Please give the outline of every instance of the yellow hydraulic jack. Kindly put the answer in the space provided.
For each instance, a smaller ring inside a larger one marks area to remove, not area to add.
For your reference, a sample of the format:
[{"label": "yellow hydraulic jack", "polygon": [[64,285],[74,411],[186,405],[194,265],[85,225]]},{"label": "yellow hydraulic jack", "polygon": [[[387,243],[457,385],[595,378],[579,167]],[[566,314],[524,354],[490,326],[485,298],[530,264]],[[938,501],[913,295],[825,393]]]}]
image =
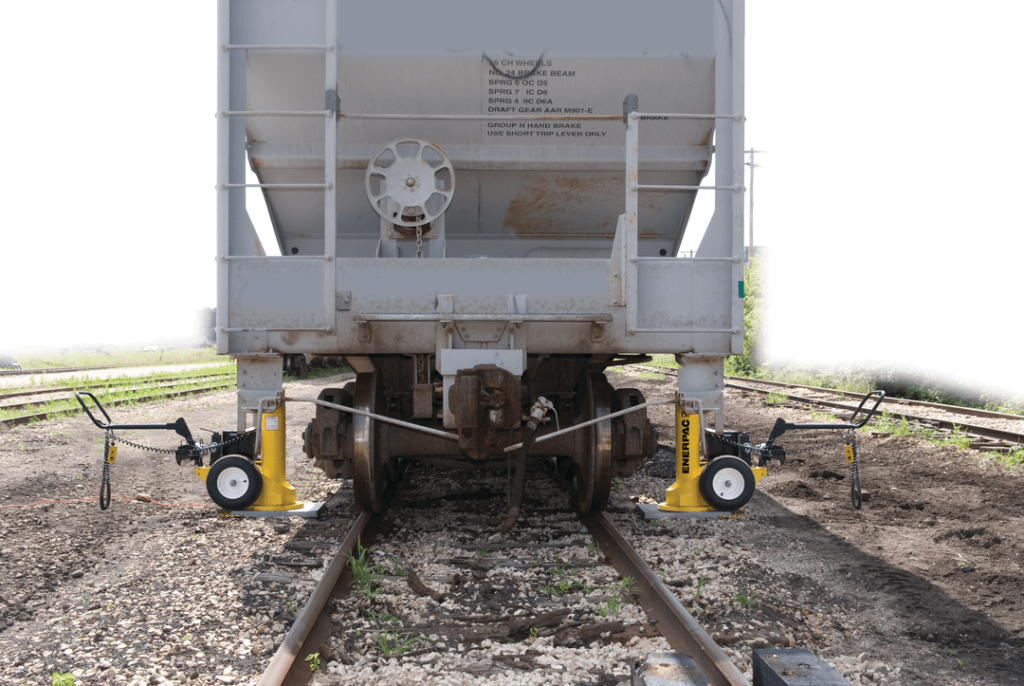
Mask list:
[{"label": "yellow hydraulic jack", "polygon": [[275,411],[262,413],[261,428],[262,457],[257,463],[238,455],[222,457],[208,467],[195,466],[195,473],[206,483],[208,492],[216,503],[239,514],[258,517],[287,516],[315,516],[323,503],[297,503],[295,488],[286,480],[285,439],[286,408],[283,402]]},{"label": "yellow hydraulic jack", "polygon": [[667,489],[665,502],[658,504],[656,512],[652,506],[643,508],[646,517],[699,516],[703,513],[716,514],[735,510],[746,504],[752,496],[756,484],[766,473],[766,467],[752,467],[739,457],[731,456],[714,457],[710,460],[702,460],[700,447],[701,433],[701,408],[699,400],[677,399],[675,416],[676,482]]}]

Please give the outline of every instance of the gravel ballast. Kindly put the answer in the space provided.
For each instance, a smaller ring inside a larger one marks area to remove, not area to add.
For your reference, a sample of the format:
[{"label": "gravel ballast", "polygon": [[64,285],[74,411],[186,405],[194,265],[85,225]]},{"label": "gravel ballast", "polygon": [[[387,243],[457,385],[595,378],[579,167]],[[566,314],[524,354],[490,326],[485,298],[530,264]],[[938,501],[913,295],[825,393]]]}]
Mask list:
[{"label": "gravel ballast", "polygon": [[[1023,684],[1020,594],[1020,505],[1004,499],[1004,491],[1020,493],[1021,476],[945,448],[922,447],[909,439],[864,439],[862,478],[873,496],[859,515],[850,513],[847,481],[810,474],[847,468],[840,455],[810,455],[771,471],[741,516],[716,520],[644,522],[634,514],[634,498],[662,498],[669,480],[654,465],[615,485],[609,516],[748,676],[750,648],[784,644],[809,647],[858,684]],[[76,418],[0,431],[0,464],[6,475],[0,493],[0,684],[48,684],[53,672],[72,672],[78,684],[254,684],[323,570],[297,562],[330,559],[331,549],[308,556],[284,544],[320,536],[326,523],[229,518],[210,505],[203,483],[171,457],[122,449],[111,475],[116,497],[146,493],[152,499],[116,500],[106,513],[92,502],[29,503],[94,497],[98,493],[103,437],[87,420]],[[474,608],[450,590],[455,573],[496,590],[494,616],[525,604],[535,616],[567,608],[581,626],[620,618],[626,626],[646,621],[636,605],[623,599],[618,617],[607,617],[609,590],[554,595],[538,591],[552,573],[507,565],[506,559],[531,565],[537,550],[500,549],[486,516],[473,535],[494,548],[482,556],[436,534],[462,505],[445,501],[437,507],[394,511],[392,527],[367,554],[414,568],[427,586],[452,598],[415,597],[403,575],[394,573],[382,584],[402,624],[429,640],[403,656],[386,657],[367,643],[365,599],[353,595],[333,609],[346,638],[333,641],[353,664],[323,658],[323,683],[537,683],[608,684],[628,682],[628,667],[642,652],[666,648],[661,637],[600,638],[561,646],[557,635],[480,643],[450,641],[431,628]],[[312,407],[289,405],[289,478],[305,499],[332,500],[332,529],[339,544],[352,511],[349,492],[326,480],[301,456],[301,434]],[[191,427],[221,428],[234,422],[234,393],[226,392],[132,409],[117,408],[114,421],[165,422],[184,415]],[[507,538],[579,540],[579,545],[544,551],[543,558],[600,562],[574,517],[553,515],[544,530],[527,517]],[[727,394],[729,428],[766,426],[788,410],[765,406],[762,400]],[[504,475],[480,475],[470,482],[449,479],[451,492],[494,489],[497,521],[504,513]],[[658,459],[671,459],[671,408],[652,408],[663,448]],[[669,394],[672,382],[620,377],[612,383],[642,388],[650,399]],[[603,567],[580,566],[571,577],[595,589],[613,584]],[[501,561],[477,579],[472,571],[442,561],[466,557]],[[177,445],[172,433],[136,433],[125,436],[166,449]],[[308,396],[339,379],[290,383],[289,393]],[[886,483],[890,459],[927,489],[915,493],[911,479]],[[560,497],[549,480],[530,480],[529,497]],[[930,479],[929,469],[946,480],[947,492]],[[942,501],[962,498],[961,509]]]}]

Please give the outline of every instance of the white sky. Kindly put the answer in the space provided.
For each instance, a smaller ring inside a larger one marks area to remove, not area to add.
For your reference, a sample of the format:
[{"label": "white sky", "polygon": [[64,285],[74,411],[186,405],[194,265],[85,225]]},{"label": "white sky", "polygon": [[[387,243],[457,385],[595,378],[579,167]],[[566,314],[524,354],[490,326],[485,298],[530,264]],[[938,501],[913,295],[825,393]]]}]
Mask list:
[{"label": "white sky", "polygon": [[[1024,238],[1017,201],[1024,186],[1024,130],[1014,121],[1021,108],[1023,3],[1011,2],[871,1],[835,3],[818,0],[749,0],[747,10],[747,146],[769,151],[758,158],[755,241],[772,249],[772,354],[776,359],[837,364],[879,359],[897,368],[920,367],[1024,390],[1024,361],[1016,354],[1023,328],[1015,291]],[[171,3],[125,2],[16,3],[6,7],[0,33],[4,100],[0,118],[6,137],[2,161],[3,227],[0,236],[0,281],[4,302],[0,349],[32,344],[113,343],[175,335],[191,328],[195,310],[215,304],[215,1],[188,0]]]}]

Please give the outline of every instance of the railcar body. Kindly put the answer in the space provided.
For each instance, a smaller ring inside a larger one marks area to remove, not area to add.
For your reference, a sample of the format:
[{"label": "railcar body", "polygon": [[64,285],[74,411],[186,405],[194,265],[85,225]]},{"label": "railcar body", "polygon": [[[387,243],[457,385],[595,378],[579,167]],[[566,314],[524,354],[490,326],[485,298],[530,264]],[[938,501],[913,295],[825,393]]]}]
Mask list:
[{"label": "railcar body", "polygon": [[[605,504],[613,475],[632,471],[657,445],[645,411],[600,419],[645,402],[639,391],[613,390],[603,374],[608,367],[650,352],[677,354],[680,394],[699,400],[709,422],[722,429],[722,358],[742,351],[743,0],[641,0],[629,4],[519,1],[500,7],[484,3],[340,3],[336,0],[219,0],[218,352],[238,357],[238,430],[281,401],[281,355],[343,356],[358,376],[352,384],[322,392],[321,400],[366,414],[321,405],[306,432],[306,451],[329,476],[354,478],[358,503],[376,511],[396,459],[416,458],[454,465],[505,464],[509,447],[534,433],[523,452],[531,458],[554,458],[585,510]],[[282,256],[265,256],[245,207],[245,164],[256,172]],[[694,257],[676,258],[698,192],[715,196],[715,212]],[[542,397],[551,403],[540,415],[557,422],[526,421]],[[542,441],[544,435],[592,420],[585,428]],[[382,416],[447,433],[422,434]],[[704,178],[716,156],[714,179]]]}]

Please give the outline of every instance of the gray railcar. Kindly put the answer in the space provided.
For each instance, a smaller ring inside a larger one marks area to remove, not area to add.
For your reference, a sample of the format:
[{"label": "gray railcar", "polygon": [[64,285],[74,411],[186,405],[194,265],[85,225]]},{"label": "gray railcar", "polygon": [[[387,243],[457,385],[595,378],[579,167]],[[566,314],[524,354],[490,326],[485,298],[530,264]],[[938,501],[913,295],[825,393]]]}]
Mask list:
[{"label": "gray railcar", "polygon": [[[383,489],[399,458],[417,458],[455,466],[503,464],[525,436],[524,456],[552,459],[585,510],[605,504],[613,475],[629,473],[657,447],[645,410],[601,418],[645,403],[639,391],[611,389],[604,369],[649,353],[674,353],[680,365],[679,392],[700,403],[709,423],[722,430],[723,358],[742,351],[743,209],[743,0],[469,3],[349,3],[336,0],[219,0],[217,348],[238,358],[238,430],[282,400],[281,355],[343,356],[358,376],[354,384],[321,392],[322,402],[363,411],[359,415],[321,403],[306,433],[306,451],[329,476],[354,478],[358,504],[379,511]],[[256,173],[282,256],[266,256],[245,208],[246,164]],[[694,257],[676,257],[698,192],[714,195],[715,213]],[[544,441],[545,435],[590,421],[595,422]]]}]

